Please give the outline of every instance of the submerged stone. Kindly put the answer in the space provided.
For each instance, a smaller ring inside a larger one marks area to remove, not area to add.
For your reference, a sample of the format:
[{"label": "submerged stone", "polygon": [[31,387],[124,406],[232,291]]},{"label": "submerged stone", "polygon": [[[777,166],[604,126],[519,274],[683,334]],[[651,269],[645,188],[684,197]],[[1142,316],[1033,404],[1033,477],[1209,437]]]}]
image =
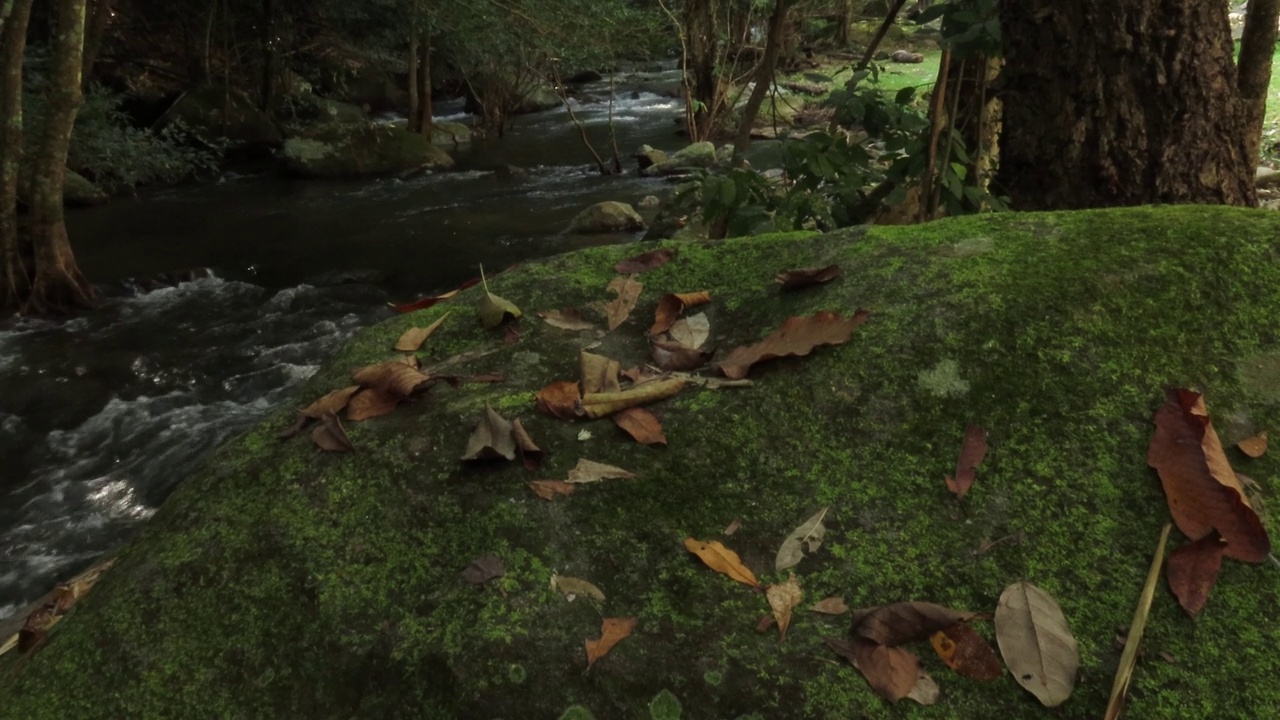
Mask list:
[{"label": "submerged stone", "polygon": [[[1271,392],[1272,358],[1280,352],[1280,215],[1200,206],[960,218],[919,226],[683,243],[673,261],[640,276],[644,290],[631,319],[602,337],[529,321],[537,311],[578,307],[590,319],[628,246],[594,248],[533,263],[487,280],[491,291],[518,304],[528,316],[518,337],[482,329],[474,314],[480,287],[420,313],[396,317],[363,333],[313,378],[291,406],[219,450],[175,492],[113,569],[28,658],[0,657],[0,718],[36,720],[94,717],[451,718],[759,718],[904,717],[917,707],[887,704],[822,639],[847,635],[850,620],[803,610],[823,597],[842,596],[851,608],[915,599],[990,614],[1007,584],[1026,579],[1055,596],[1081,648],[1076,693],[1054,713],[1063,719],[1101,716],[1120,655],[1115,631],[1131,619],[1168,506],[1145,457],[1152,416],[1170,385],[1203,389],[1214,417],[1246,415],[1261,428],[1280,427],[1280,397]],[[751,388],[690,389],[653,406],[670,445],[650,448],[628,440],[608,421],[568,423],[535,413],[534,393],[554,381],[577,378],[581,347],[631,365],[649,360],[646,332],[660,296],[708,289],[711,343],[721,351],[758,341],[790,316],[869,309],[873,313],[847,343],[753,367]],[[1189,619],[1163,586],[1157,592],[1126,713],[1129,718],[1262,717],[1279,703],[1280,600],[1274,568],[1227,562],[1201,616]],[[441,387],[381,418],[345,425],[356,452],[322,455],[304,437],[277,441],[299,407],[348,382],[352,368],[389,359],[396,337],[453,312],[421,352],[427,366],[471,352],[450,374],[503,373],[504,382]],[[790,531],[825,506],[825,541],[793,569],[805,594],[785,638],[755,628],[770,611],[764,595],[711,570],[684,549],[683,538],[720,539],[767,585],[787,580],[772,561]],[[1039,717],[1047,712],[1007,674],[995,682],[969,681],[944,667],[925,642],[911,646],[943,691],[932,718]],[[536,474],[513,462],[465,468],[457,459],[486,404],[521,423],[548,456]],[[549,502],[531,492],[525,481],[564,478],[581,458],[622,467],[637,477],[587,485]],[[989,451],[961,507],[944,484],[970,423],[986,429]],[[771,280],[781,270],[836,263],[845,276],[821,287],[780,295]],[[634,630],[587,670],[584,641],[601,638],[601,617],[637,618]],[[1280,465],[1271,455],[1250,461],[1231,450],[1231,460],[1272,494]],[[477,587],[461,571],[485,554],[501,559],[506,574]],[[567,596],[549,586],[554,573],[598,586],[605,600]]]}]

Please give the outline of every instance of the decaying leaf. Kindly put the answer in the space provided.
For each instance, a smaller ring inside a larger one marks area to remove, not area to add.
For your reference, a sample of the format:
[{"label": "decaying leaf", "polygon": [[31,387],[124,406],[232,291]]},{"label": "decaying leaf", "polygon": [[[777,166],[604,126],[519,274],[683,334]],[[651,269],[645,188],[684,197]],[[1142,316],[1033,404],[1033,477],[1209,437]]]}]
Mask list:
[{"label": "decaying leaf", "polygon": [[957,463],[955,476],[945,476],[947,487],[959,498],[963,498],[971,486],[976,476],[976,470],[984,458],[987,450],[985,434],[982,428],[976,425],[970,424],[966,429],[966,433]]},{"label": "decaying leaf", "polygon": [[522,328],[519,319],[507,324],[503,328],[503,342],[504,346],[511,346],[519,342],[522,334]]},{"label": "decaying leaf", "polygon": [[665,264],[678,253],[674,248],[660,248],[617,262],[614,267],[615,271],[623,275],[640,273],[657,268]]},{"label": "decaying leaf", "polygon": [[1170,587],[1183,609],[1191,616],[1197,615],[1203,608],[1218,577],[1225,547],[1218,532],[1214,531],[1205,537],[1183,546],[1170,553],[1167,562],[1167,579]]},{"label": "decaying leaf", "polygon": [[1193,540],[1201,539],[1216,529],[1226,543],[1225,556],[1253,564],[1262,561],[1272,552],[1267,532],[1251,506],[1241,483],[1227,460],[1221,443],[1209,419],[1203,397],[1189,389],[1169,390],[1164,404],[1155,415],[1156,430],[1148,449],[1147,461],[1160,477],[1174,521],[1182,532]]},{"label": "decaying leaf", "polygon": [[501,297],[492,294],[487,285],[487,280],[481,267],[481,280],[483,287],[483,293],[477,304],[477,313],[483,326],[490,329],[497,327],[507,320],[520,318],[522,313],[516,305]]},{"label": "decaying leaf", "polygon": [[360,385],[353,385],[328,393],[302,410],[300,414],[307,418],[318,420],[327,414],[337,414],[346,408],[352,397],[360,389]]},{"label": "decaying leaf", "polygon": [[826,531],[823,521],[828,510],[824,507],[795,529],[783,542],[777,554],[775,561],[775,571],[780,571],[797,565],[801,560],[806,552],[813,555],[821,545]]},{"label": "decaying leaf", "polygon": [[513,424],[501,416],[486,404],[486,410],[469,439],[464,453],[462,457],[462,461],[480,461],[500,459],[509,461],[515,459],[517,448]]},{"label": "decaying leaf", "polygon": [[735,518],[723,531],[724,536],[731,536],[740,528],[742,523],[740,519]]},{"label": "decaying leaf", "polygon": [[578,310],[571,308],[561,310],[543,311],[537,313],[546,323],[558,328],[571,331],[581,331],[593,329],[595,324],[583,319]]},{"label": "decaying leaf", "polygon": [[462,572],[464,580],[468,583],[474,585],[481,585],[495,578],[502,577],[505,573],[505,567],[501,559],[492,554],[486,554],[475,559]]},{"label": "decaying leaf", "polygon": [[709,567],[737,581],[759,589],[761,586],[750,569],[745,566],[737,554],[717,541],[703,542],[687,536],[684,541],[685,547],[691,552],[695,554]]},{"label": "decaying leaf", "polygon": [[401,399],[407,398],[420,390],[427,388],[433,381],[430,376],[399,360],[393,360],[360,368],[353,372],[353,381],[363,387],[389,394]]},{"label": "decaying leaf", "polygon": [[536,393],[535,397],[538,410],[543,413],[564,420],[571,421],[577,419],[578,415],[577,410],[581,397],[578,383],[570,381],[559,381],[551,384]]},{"label": "decaying leaf", "polygon": [[361,388],[359,392],[354,395],[347,406],[347,416],[349,420],[357,422],[384,415],[394,411],[401,401],[400,397],[380,390],[365,388]]},{"label": "decaying leaf", "polygon": [[848,612],[849,608],[842,597],[830,597],[819,601],[809,608],[810,611],[830,615],[839,615]]},{"label": "decaying leaf", "polygon": [[1010,585],[1002,592],[994,616],[996,640],[1006,664],[1018,683],[1034,695],[1045,706],[1054,707],[1065,701],[1073,692],[1079,660],[1077,643],[1057,602],[1047,592],[1023,580]]},{"label": "decaying leaf", "polygon": [[655,340],[651,346],[651,356],[655,365],[666,371],[685,372],[701,368],[710,360],[712,353],[683,345],[678,343]]},{"label": "decaying leaf", "polygon": [[589,395],[595,393],[613,393],[620,392],[619,376],[621,369],[620,364],[616,361],[603,356],[585,351],[580,351],[580,370],[583,395]]},{"label": "decaying leaf", "polygon": [[101,578],[116,562],[118,558],[113,557],[100,560],[65,583],[59,585],[52,591],[32,605],[33,609],[24,615],[19,614],[0,620],[0,656],[16,648],[23,652],[29,652],[42,643],[47,632],[82,599],[89,593]]},{"label": "decaying leaf", "polygon": [[598,660],[608,654],[617,643],[629,636],[632,632],[637,622],[637,618],[603,618],[601,629],[601,638],[597,640],[586,640],[584,644],[586,650],[589,669]]},{"label": "decaying leaf", "polygon": [[334,452],[349,452],[355,449],[336,415],[329,413],[321,418],[321,424],[314,429],[311,436],[313,443],[322,450]]},{"label": "decaying leaf", "polygon": [[604,602],[606,596],[599,588],[590,582],[583,579],[560,575],[553,573],[551,579],[551,587],[571,600],[578,596],[588,597],[598,602]]},{"label": "decaying leaf", "polygon": [[597,482],[607,479],[621,479],[634,478],[635,474],[621,468],[585,459],[579,459],[578,463],[569,472],[567,482],[571,484],[580,484]]},{"label": "decaying leaf", "polygon": [[1000,678],[1004,672],[998,658],[988,642],[966,622],[959,622],[938,631],[931,636],[931,643],[935,651],[945,664],[962,676],[981,681],[990,681]]},{"label": "decaying leaf", "polygon": [[906,697],[922,705],[928,706],[934,704],[940,699],[941,689],[929,673],[921,669],[911,691]]},{"label": "decaying leaf", "polygon": [[632,407],[615,414],[611,417],[616,424],[638,442],[645,445],[658,444],[667,445],[667,439],[664,434],[660,421],[653,413],[643,408]]},{"label": "decaying leaf", "polygon": [[1258,458],[1262,456],[1266,453],[1268,446],[1268,434],[1265,430],[1256,435],[1241,441],[1237,443],[1237,447],[1250,458]]},{"label": "decaying leaf", "polygon": [[579,405],[584,415],[592,419],[604,417],[631,407],[635,407],[659,401],[675,395],[686,386],[686,381],[677,377],[640,383],[620,392],[606,393],[597,393],[585,396],[580,400]]},{"label": "decaying leaf", "polygon": [[410,303],[398,304],[388,303],[389,307],[400,313],[406,313],[424,309],[431,307],[436,304],[453,298],[461,291],[469,288],[480,283],[480,278],[475,278],[465,282],[455,289],[439,295],[424,297]]},{"label": "decaying leaf", "polygon": [[659,301],[655,314],[655,321],[648,332],[652,336],[667,332],[686,309],[709,302],[711,298],[708,291],[697,291],[699,292],[669,294],[662,297]]},{"label": "decaying leaf", "polygon": [[448,311],[427,327],[413,327],[405,331],[395,344],[394,349],[403,352],[417,352],[422,345],[444,322],[448,318],[452,311]]},{"label": "decaying leaf", "polygon": [[[1159,577],[1171,524],[1166,524],[1163,529],[1143,590],[1126,638],[1124,648],[1117,670],[1108,704],[1104,716],[1104,720],[1117,720],[1123,711],[1128,689],[1136,666],[1140,644]],[[1014,666],[1006,660],[1012,670]]]},{"label": "decaying leaf", "polygon": [[517,418],[512,422],[513,438],[521,456],[523,464],[526,470],[535,471],[540,468],[545,457],[545,452],[538,447],[522,424],[521,420]]},{"label": "decaying leaf", "polygon": [[755,363],[781,357],[809,355],[815,347],[824,345],[841,344],[848,341],[853,331],[869,317],[869,311],[859,310],[847,319],[833,312],[821,311],[812,316],[788,318],[782,325],[759,343],[736,349],[716,365],[730,379],[743,379]]},{"label": "decaying leaf", "polygon": [[549,501],[554,500],[557,495],[568,495],[573,493],[577,489],[576,485],[557,480],[540,480],[538,481],[529,481],[527,484],[533,492],[541,498]]},{"label": "decaying leaf", "polygon": [[772,614],[768,614],[761,616],[756,625],[755,629],[757,633],[763,633],[767,631],[776,624],[776,620]]},{"label": "decaying leaf", "polygon": [[766,597],[779,628],[780,634],[780,642],[785,642],[787,630],[794,610],[801,602],[803,598],[803,592],[796,576],[792,573],[786,582],[769,586],[766,590]]},{"label": "decaying leaf", "polygon": [[853,629],[854,636],[864,638],[878,644],[894,646],[927,638],[935,632],[960,621],[972,619],[975,613],[954,610],[930,602],[898,602],[855,613],[857,621]]},{"label": "decaying leaf", "polygon": [[775,276],[775,281],[781,285],[780,289],[786,291],[804,288],[814,285],[828,282],[833,279],[840,276],[842,272],[838,265],[833,264],[825,267],[814,267],[795,269],[782,272]]},{"label": "decaying leaf", "polygon": [[710,326],[709,321],[705,313],[699,313],[687,318],[682,318],[674,323],[668,333],[673,341],[684,347],[695,349],[700,348],[708,339],[710,332]]},{"label": "decaying leaf", "polygon": [[912,653],[901,648],[883,645],[863,638],[855,637],[849,645],[852,652],[851,662],[860,670],[871,686],[879,695],[892,702],[909,697],[921,673],[918,658]]},{"label": "decaying leaf", "polygon": [[606,288],[618,296],[606,306],[605,311],[609,331],[614,330],[624,322],[634,309],[644,285],[630,277],[616,277]]}]

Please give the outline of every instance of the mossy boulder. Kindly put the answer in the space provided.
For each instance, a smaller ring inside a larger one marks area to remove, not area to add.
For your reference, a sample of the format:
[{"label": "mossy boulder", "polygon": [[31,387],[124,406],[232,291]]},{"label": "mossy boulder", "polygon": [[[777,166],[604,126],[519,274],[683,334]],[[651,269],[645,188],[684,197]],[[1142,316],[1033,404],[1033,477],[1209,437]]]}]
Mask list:
[{"label": "mossy boulder", "polygon": [[[668,155],[665,160],[653,163],[641,169],[642,175],[653,176],[684,174],[697,169],[704,169],[717,167],[721,164],[723,155],[711,141],[698,141]],[[732,156],[732,147],[729,146],[728,156]]]},{"label": "mossy boulder", "polygon": [[567,232],[571,234],[599,234],[637,232],[645,229],[645,222],[635,209],[630,204],[614,201],[604,201],[588,207],[583,210],[572,219]]},{"label": "mossy boulder", "polygon": [[181,95],[157,123],[162,128],[178,123],[205,139],[223,138],[236,146],[278,146],[282,141],[281,132],[268,113],[262,111],[242,92],[215,85],[200,85]]},{"label": "mossy boulder", "polygon": [[[690,718],[1096,718],[1102,715],[1119,657],[1116,629],[1129,623],[1168,509],[1144,454],[1166,385],[1204,389],[1228,444],[1257,429],[1280,427],[1280,214],[1199,206],[969,217],[925,225],[681,244],[673,261],[644,275],[642,300],[629,321],[606,335],[562,331],[535,319],[536,310],[593,307],[633,246],[591,248],[488,278],[491,291],[519,304],[526,314],[517,343],[482,328],[475,313],[480,287],[421,313],[397,317],[364,332],[315,376],[291,405],[217,452],[173,494],[112,570],[29,658],[0,657],[0,719],[31,720],[102,717],[461,718],[652,717],[658,710]],[[850,620],[797,611],[785,642],[754,627],[769,611],[763,596],[705,567],[684,549],[683,538],[722,539],[767,583],[786,579],[772,564],[783,538],[821,507],[828,507],[826,542],[794,569],[809,603],[840,595],[853,607],[917,599],[990,614],[1004,586],[1025,578],[1056,596],[1081,647],[1081,669],[1075,694],[1061,707],[1046,711],[1008,675],[985,684],[954,675],[923,645],[913,646],[943,690],[937,706],[888,705],[821,638],[847,634]],[[608,421],[565,423],[534,412],[534,392],[552,381],[578,377],[578,350],[586,344],[629,365],[649,359],[646,331],[662,294],[704,289],[716,348],[755,342],[790,316],[868,308],[873,313],[847,344],[756,367],[748,388],[690,389],[653,407],[670,442],[665,448],[632,443]],[[1203,614],[1189,619],[1162,586],[1156,595],[1125,717],[1135,719],[1265,717],[1280,704],[1280,599],[1275,568],[1227,562]],[[470,352],[450,373],[503,372],[504,383],[439,387],[387,417],[346,425],[356,453],[322,454],[304,438],[275,439],[301,405],[350,382],[351,368],[390,358],[397,336],[452,312],[421,353],[427,365]],[[550,457],[536,474],[511,463],[466,468],[458,459],[486,404],[522,422]],[[563,477],[582,457],[627,468],[638,477],[589,485],[551,503],[534,496],[525,481]],[[986,428],[990,451],[961,504],[944,486],[970,422]],[[780,269],[840,263],[846,275],[828,285],[780,295],[771,280]],[[636,630],[587,672],[583,641],[599,637],[601,617],[637,617]],[[603,589],[605,601],[570,600],[548,587],[552,572],[587,579]],[[1273,494],[1280,464],[1274,453],[1251,461],[1231,450],[1239,467]],[[506,573],[481,587],[465,582],[462,569],[485,553],[501,558]]]},{"label": "mossy boulder", "polygon": [[432,140],[434,144],[445,146],[453,146],[468,143],[472,140],[473,132],[471,127],[457,122],[434,122],[433,127]]},{"label": "mossy boulder", "polygon": [[[106,202],[109,198],[108,194],[93,182],[71,169],[66,169],[63,187],[63,201],[65,206],[76,208],[88,207]],[[19,172],[18,199],[24,203],[28,203],[31,196],[31,189],[30,167],[23,167]]]},{"label": "mossy boulder", "polygon": [[281,155],[284,170],[288,175],[309,178],[361,177],[387,175],[421,169],[447,169],[453,165],[453,160],[446,152],[422,136],[399,127],[366,123],[349,125],[327,125],[315,128],[285,142]]}]

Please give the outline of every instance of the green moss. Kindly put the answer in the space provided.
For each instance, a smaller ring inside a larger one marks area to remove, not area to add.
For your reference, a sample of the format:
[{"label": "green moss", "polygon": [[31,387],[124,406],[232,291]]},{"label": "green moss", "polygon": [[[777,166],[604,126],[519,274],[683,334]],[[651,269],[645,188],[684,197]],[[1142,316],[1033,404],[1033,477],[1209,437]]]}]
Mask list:
[{"label": "green moss", "polygon": [[652,720],[680,720],[682,713],[682,707],[678,699],[668,690],[664,689],[652,699],[649,705],[649,715]]},{"label": "green moss", "polygon": [[302,177],[329,178],[386,175],[423,168],[449,168],[454,162],[447,153],[419,134],[409,132],[403,128],[366,123],[345,124],[331,123],[308,130],[303,136],[285,141],[281,154],[286,172]]},{"label": "green moss", "polygon": [[[848,620],[798,612],[785,642],[753,628],[768,608],[762,596],[705,568],[683,549],[683,537],[721,538],[767,583],[779,542],[815,510],[829,506],[824,546],[796,568],[808,602],[839,594],[853,607],[916,598],[989,613],[1006,584],[1026,578],[1056,595],[1082,648],[1077,692],[1055,715],[1073,719],[1099,716],[1116,666],[1115,628],[1129,623],[1167,507],[1145,461],[1151,416],[1168,384],[1204,388],[1213,415],[1246,429],[1280,426],[1280,399],[1265,367],[1280,351],[1280,216],[1254,211],[1191,207],[972,217],[919,226],[817,235],[780,235],[683,245],[672,262],[638,277],[646,286],[633,316],[594,350],[630,365],[649,358],[645,333],[662,294],[707,289],[713,345],[722,351],[757,340],[788,317],[826,310],[874,312],[848,344],[757,366],[751,388],[688,391],[655,407],[670,445],[640,447],[606,421],[563,423],[534,413],[531,394],[552,381],[577,377],[579,348],[597,338],[534,321],[536,311],[606,302],[613,264],[635,248],[591,248],[490,278],[491,289],[526,311],[518,343],[480,327],[473,308],[480,291],[363,331],[301,391],[296,406],[349,382],[351,368],[386,359],[403,329],[454,313],[419,353],[425,363],[457,376],[502,371],[502,383],[438,387],[389,416],[348,426],[356,454],[317,453],[303,436],[281,444],[273,434],[292,420],[292,406],[222,449],[176,492],[118,564],[30,659],[0,658],[0,719],[43,720],[89,717],[511,718],[560,716],[565,708],[642,718],[659,692],[678,698],[687,717],[1028,717],[1046,712],[1010,678],[979,684],[952,674],[922,645],[914,648],[944,691],[935,708],[885,704],[821,639],[846,633]],[[1280,671],[1274,570],[1227,563],[1205,611],[1192,621],[1162,592],[1157,596],[1128,711],[1130,719],[1263,716],[1280,702],[1274,683],[1257,682]],[[549,456],[536,475],[515,464],[463,468],[458,458],[485,402],[522,422]],[[525,480],[562,477],[582,457],[631,469],[638,478],[589,486],[549,503],[529,493]],[[943,484],[969,422],[987,429],[989,454],[961,508]],[[780,294],[770,279],[781,269],[833,263],[846,269],[843,279],[801,292]],[[601,617],[637,617],[636,630],[587,671],[583,639],[598,637]],[[552,572],[588,579],[606,592],[603,604],[569,602],[547,586]],[[506,575],[478,588],[462,580],[463,567],[488,552],[503,559]],[[1232,457],[1244,473],[1273,488],[1280,459]],[[742,527],[729,539],[721,533],[736,518]]]}]

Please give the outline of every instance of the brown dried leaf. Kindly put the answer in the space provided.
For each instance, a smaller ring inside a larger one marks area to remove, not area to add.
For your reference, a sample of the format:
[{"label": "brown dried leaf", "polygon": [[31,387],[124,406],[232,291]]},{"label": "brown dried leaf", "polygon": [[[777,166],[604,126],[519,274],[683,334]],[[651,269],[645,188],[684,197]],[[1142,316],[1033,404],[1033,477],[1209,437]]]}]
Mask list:
[{"label": "brown dried leaf", "polygon": [[955,476],[944,476],[947,486],[959,498],[963,498],[971,486],[976,476],[976,470],[984,458],[987,450],[985,434],[982,428],[976,425],[970,424],[967,428],[961,451],[957,463]]},{"label": "brown dried leaf", "polygon": [[481,585],[495,578],[502,577],[505,573],[505,568],[501,559],[492,554],[486,554],[477,558],[463,570],[462,574],[465,581],[473,585]]},{"label": "brown dried leaf", "polygon": [[606,289],[617,294],[616,298],[607,305],[605,310],[608,328],[611,332],[625,321],[635,306],[643,288],[643,284],[630,277],[619,277],[612,280]]},{"label": "brown dried leaf", "polygon": [[502,417],[487,404],[485,413],[469,439],[462,460],[467,461],[480,461],[497,459],[512,460],[516,457],[516,443],[513,424]]},{"label": "brown dried leaf", "polygon": [[584,644],[586,650],[589,668],[598,660],[608,654],[617,643],[629,636],[632,632],[637,622],[637,618],[603,618],[601,629],[601,638],[597,640],[586,640]]},{"label": "brown dried leaf", "polygon": [[672,325],[669,334],[672,340],[682,346],[693,349],[700,348],[708,339],[710,332],[709,320],[705,313],[699,313],[687,318],[682,318]]},{"label": "brown dried leaf", "polygon": [[363,387],[380,391],[402,399],[410,397],[414,393],[427,387],[433,382],[431,377],[399,360],[394,360],[359,368],[353,374],[353,381]]},{"label": "brown dried leaf", "polygon": [[953,610],[933,603],[923,602],[899,602],[873,608],[861,614],[853,629],[853,634],[876,643],[894,646],[926,638],[935,632],[959,621],[973,619],[975,613]]},{"label": "brown dried leaf", "polygon": [[1172,516],[1179,529],[1192,540],[1202,539],[1216,529],[1227,543],[1224,551],[1227,557],[1251,563],[1261,562],[1271,553],[1271,546],[1267,532],[1250,504],[1243,487],[1226,458],[1220,441],[1209,420],[1203,397],[1189,389],[1169,390],[1164,404],[1155,414],[1156,431],[1148,448],[1147,463],[1157,471],[1162,482]]},{"label": "brown dried leaf", "polygon": [[994,650],[987,641],[966,622],[958,622],[931,635],[931,643],[935,651],[945,664],[964,677],[982,681],[990,681],[1000,678],[1003,673],[1003,668]]},{"label": "brown dried leaf", "polygon": [[607,479],[621,479],[634,478],[635,474],[621,468],[581,458],[568,475],[567,482],[571,484],[581,484],[601,481]]},{"label": "brown dried leaf", "polygon": [[787,630],[794,610],[802,602],[803,594],[799,581],[792,572],[788,581],[769,586],[766,590],[766,597],[774,616],[777,621],[780,633],[780,642],[785,642]]},{"label": "brown dried leaf", "polygon": [[670,330],[673,325],[682,313],[688,308],[709,302],[711,298],[708,291],[699,291],[691,293],[668,294],[660,299],[655,314],[655,321],[648,332],[650,336],[657,335]]},{"label": "brown dried leaf", "polygon": [[723,531],[724,536],[731,536],[740,528],[742,523],[740,519],[734,519]]},{"label": "brown dried leaf", "polygon": [[448,311],[434,322],[425,328],[413,327],[405,331],[394,346],[394,350],[405,352],[417,352],[422,345],[444,322],[448,318],[452,311]]},{"label": "brown dried leaf", "polygon": [[775,281],[781,285],[780,289],[786,291],[804,288],[814,285],[828,282],[842,274],[841,268],[835,264],[824,267],[813,267],[789,270],[780,273],[775,276]]},{"label": "brown dried leaf", "polygon": [[673,341],[672,342],[656,340],[652,342],[651,355],[655,365],[666,371],[687,372],[703,367],[710,359],[713,353],[685,346]]},{"label": "brown dried leaf", "polygon": [[1205,537],[1174,550],[1167,558],[1167,577],[1170,587],[1184,610],[1191,616],[1197,615],[1206,604],[1210,591],[1216,583],[1219,574],[1225,546],[1218,532],[1214,531]]},{"label": "brown dried leaf", "polygon": [[830,648],[845,658],[862,673],[876,693],[893,703],[911,696],[921,673],[918,660],[914,654],[900,648],[884,646],[863,638],[856,637],[849,641],[829,637],[824,639]]},{"label": "brown dried leaf", "polygon": [[603,356],[585,351],[580,351],[580,371],[583,393],[587,395],[594,393],[609,392],[619,392],[621,388],[619,382],[620,364],[616,361]]},{"label": "brown dried leaf", "polygon": [[355,385],[330,392],[302,410],[300,414],[306,418],[318,420],[327,414],[337,414],[346,408],[355,393],[360,390],[360,386]]},{"label": "brown dried leaf", "polygon": [[401,401],[398,397],[379,390],[365,388],[352,397],[347,407],[347,416],[349,420],[357,422],[387,414],[395,410]]},{"label": "brown dried leaf", "polygon": [[1255,459],[1260,457],[1266,453],[1268,446],[1268,434],[1265,430],[1252,437],[1241,441],[1236,446],[1249,457]]},{"label": "brown dried leaf", "polygon": [[724,574],[737,581],[759,589],[761,586],[751,570],[744,565],[737,553],[727,548],[718,541],[703,542],[687,536],[684,541],[685,547],[691,552],[697,555],[707,566],[720,573]]},{"label": "brown dried leaf", "polygon": [[568,495],[576,491],[577,486],[563,481],[555,480],[541,480],[537,481],[530,481],[526,483],[537,496],[548,501],[554,500],[557,495]]},{"label": "brown dried leaf", "polygon": [[522,458],[523,465],[527,471],[535,471],[540,468],[545,457],[545,452],[538,447],[524,427],[521,420],[517,418],[512,422],[513,436],[517,447]]},{"label": "brown dried leaf", "polygon": [[564,420],[571,421],[578,418],[577,408],[581,398],[578,382],[560,381],[551,384],[536,393],[537,409],[544,414]]},{"label": "brown dried leaf", "polygon": [[760,342],[753,345],[736,349],[716,366],[730,379],[743,379],[755,363],[780,357],[808,355],[815,348],[822,345],[841,344],[848,341],[853,331],[869,317],[869,311],[860,310],[847,319],[828,311],[821,311],[810,317],[790,317],[776,330]]},{"label": "brown dried leaf", "polygon": [[655,402],[673,396],[686,386],[686,380],[673,378],[640,383],[624,391],[611,393],[596,393],[583,397],[579,404],[584,415],[593,419],[607,416],[625,409]]},{"label": "brown dried leaf", "polygon": [[615,424],[626,432],[639,443],[647,445],[658,444],[667,445],[667,439],[664,434],[660,421],[653,413],[643,408],[633,407],[624,410],[611,416]]},{"label": "brown dried leaf", "polygon": [[845,601],[842,597],[828,597],[816,603],[809,608],[810,611],[823,614],[838,615],[846,613],[849,609]]},{"label": "brown dried leaf", "polygon": [[755,628],[757,633],[763,633],[767,631],[776,624],[776,618],[771,614],[766,614],[759,619]]},{"label": "brown dried leaf", "polygon": [[321,418],[321,425],[316,427],[311,436],[312,440],[321,450],[335,452],[349,452],[355,449],[336,415],[330,413]]},{"label": "brown dried leaf", "polygon": [[640,273],[657,268],[665,264],[678,253],[674,248],[660,248],[617,262],[613,269],[620,274],[633,274]]},{"label": "brown dried leaf", "polygon": [[602,590],[592,583],[580,578],[552,574],[550,586],[564,595],[571,600],[575,597],[580,596],[588,597],[598,602],[604,602],[605,596]]},{"label": "brown dried leaf", "polygon": [[565,309],[539,312],[536,314],[548,324],[561,329],[572,331],[581,331],[593,329],[595,324],[583,319],[577,309],[567,308]]}]

